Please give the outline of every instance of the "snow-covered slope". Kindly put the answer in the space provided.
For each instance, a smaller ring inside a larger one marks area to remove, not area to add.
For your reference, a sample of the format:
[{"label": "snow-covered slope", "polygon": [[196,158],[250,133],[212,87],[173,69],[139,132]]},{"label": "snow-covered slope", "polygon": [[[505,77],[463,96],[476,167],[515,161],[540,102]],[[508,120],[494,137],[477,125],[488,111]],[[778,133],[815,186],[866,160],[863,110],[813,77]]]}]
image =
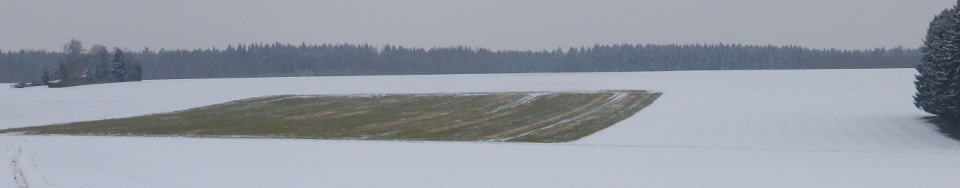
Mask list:
[{"label": "snow-covered slope", "polygon": [[229,79],[165,80],[59,88],[0,89],[0,128],[130,116],[178,110],[257,96],[284,94],[427,93],[446,92],[523,91],[555,91],[615,89],[642,89],[664,92],[663,96],[652,105],[625,121],[574,143],[554,144],[480,143],[436,143],[292,140],[100,137],[38,136],[0,136],[1,156],[10,164],[0,169],[0,187],[28,184],[35,187],[599,187],[953,187],[960,170],[960,143],[942,136],[935,127],[921,120],[927,115],[911,105],[913,69],[887,69],[879,70],[714,71],[606,73],[391,76]]}]

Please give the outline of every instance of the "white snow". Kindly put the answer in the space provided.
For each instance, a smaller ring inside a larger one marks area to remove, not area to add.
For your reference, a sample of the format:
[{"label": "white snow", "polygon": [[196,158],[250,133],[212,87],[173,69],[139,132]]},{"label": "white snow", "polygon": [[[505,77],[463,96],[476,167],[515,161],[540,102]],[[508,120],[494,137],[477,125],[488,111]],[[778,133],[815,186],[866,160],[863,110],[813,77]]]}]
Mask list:
[{"label": "white snow", "polygon": [[7,165],[0,166],[0,187],[120,187],[955,187],[960,169],[960,143],[945,137],[921,118],[929,116],[912,106],[914,70],[910,69],[883,69],[877,70],[694,71],[672,72],[397,76],[160,80],[51,89],[47,88],[0,89],[0,128],[122,117],[179,110],[252,97],[283,94],[355,94],[549,91],[581,91],[631,89],[652,90],[665,93],[660,99],[631,118],[574,143],[554,144],[346,141],[243,139],[226,139],[0,135],[0,157]]}]

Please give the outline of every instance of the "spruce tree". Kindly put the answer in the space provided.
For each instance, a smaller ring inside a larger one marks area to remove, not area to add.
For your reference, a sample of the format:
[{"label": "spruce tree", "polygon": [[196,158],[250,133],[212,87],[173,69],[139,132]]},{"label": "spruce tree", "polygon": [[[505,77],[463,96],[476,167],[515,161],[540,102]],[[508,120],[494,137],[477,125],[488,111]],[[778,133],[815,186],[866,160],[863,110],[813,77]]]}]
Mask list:
[{"label": "spruce tree", "polygon": [[110,82],[119,82],[126,81],[126,59],[124,54],[122,50],[118,48],[114,49],[113,57],[111,60],[107,71]]},{"label": "spruce tree", "polygon": [[918,75],[915,83],[917,90],[913,103],[920,109],[950,121],[956,122],[960,116],[960,71],[960,33],[960,13],[957,5],[952,8],[945,10],[930,23],[927,35],[921,48],[922,55],[922,63],[917,66]]},{"label": "spruce tree", "polygon": [[49,72],[47,68],[44,68],[42,71],[40,81],[40,83],[38,84],[45,85],[50,81],[50,77]]}]

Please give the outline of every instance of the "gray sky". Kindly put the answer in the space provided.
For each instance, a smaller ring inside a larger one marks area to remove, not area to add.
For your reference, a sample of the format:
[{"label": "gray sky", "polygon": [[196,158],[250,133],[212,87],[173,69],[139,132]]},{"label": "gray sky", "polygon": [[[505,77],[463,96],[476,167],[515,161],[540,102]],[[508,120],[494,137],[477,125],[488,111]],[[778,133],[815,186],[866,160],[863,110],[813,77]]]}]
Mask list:
[{"label": "gray sky", "polygon": [[932,17],[957,2],[953,0],[623,0],[392,0],[59,0],[0,0],[0,50],[29,49],[58,50],[69,39],[139,50],[146,46],[157,49],[224,47],[228,44],[257,42],[312,43],[368,43],[377,45],[392,44],[421,47],[463,45],[502,49],[550,49],[561,47],[617,43],[732,43],[785,45],[792,44],[816,48],[862,49],[878,47],[918,47]]}]

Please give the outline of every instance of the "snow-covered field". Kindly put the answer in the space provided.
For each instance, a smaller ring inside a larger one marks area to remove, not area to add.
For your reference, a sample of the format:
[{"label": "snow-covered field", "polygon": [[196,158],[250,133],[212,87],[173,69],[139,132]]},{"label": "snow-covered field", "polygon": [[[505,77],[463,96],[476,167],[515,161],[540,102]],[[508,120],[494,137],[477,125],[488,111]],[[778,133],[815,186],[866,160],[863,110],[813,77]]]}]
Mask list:
[{"label": "snow-covered field", "polygon": [[955,187],[960,169],[960,143],[943,136],[932,126],[921,119],[928,115],[911,106],[914,70],[910,69],[879,70],[716,71],[538,74],[396,76],[168,80],[84,86],[61,89],[34,88],[24,89],[0,89],[0,128],[5,128],[138,115],[178,110],[257,96],[285,94],[427,93],[525,91],[583,91],[607,89],[637,89],[664,92],[660,99],[634,116],[598,133],[573,143],[553,144],[475,143],[228,139],[51,136],[0,136],[0,155],[7,163],[0,171],[0,187],[201,187]]}]

